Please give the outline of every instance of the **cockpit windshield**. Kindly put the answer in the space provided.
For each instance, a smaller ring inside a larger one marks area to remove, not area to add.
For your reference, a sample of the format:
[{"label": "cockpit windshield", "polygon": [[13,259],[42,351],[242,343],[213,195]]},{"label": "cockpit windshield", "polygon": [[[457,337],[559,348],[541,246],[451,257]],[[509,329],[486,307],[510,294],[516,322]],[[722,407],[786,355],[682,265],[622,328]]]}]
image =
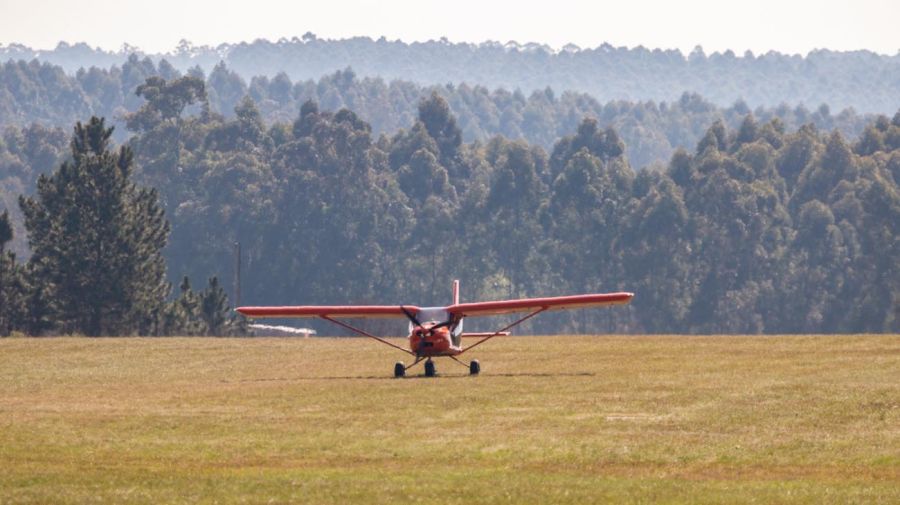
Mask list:
[{"label": "cockpit windshield", "polygon": [[[450,313],[443,307],[426,307],[420,309],[416,315],[416,319],[421,323],[432,323],[439,324],[450,320]],[[463,330],[463,321],[459,320],[454,327],[452,325],[452,334],[455,340],[454,346],[455,345],[459,346],[459,336]],[[409,323],[409,331],[412,332],[413,328],[412,322]]]},{"label": "cockpit windshield", "polygon": [[442,307],[428,307],[424,308],[420,308],[419,312],[415,316],[421,323],[432,322],[440,323],[448,320],[450,316],[448,311]]}]

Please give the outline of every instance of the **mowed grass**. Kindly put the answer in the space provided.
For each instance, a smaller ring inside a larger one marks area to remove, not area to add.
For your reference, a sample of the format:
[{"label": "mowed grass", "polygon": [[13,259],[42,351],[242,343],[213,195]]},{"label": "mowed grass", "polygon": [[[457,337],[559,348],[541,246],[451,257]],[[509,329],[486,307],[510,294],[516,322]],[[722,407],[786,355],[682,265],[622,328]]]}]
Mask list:
[{"label": "mowed grass", "polygon": [[900,336],[876,336],[773,336],[769,337],[593,336],[498,338],[472,351],[484,368],[479,378],[447,359],[438,360],[438,378],[413,377],[392,379],[392,364],[404,355],[366,339],[136,339],[0,339],[0,503],[739,503],[900,503]]}]

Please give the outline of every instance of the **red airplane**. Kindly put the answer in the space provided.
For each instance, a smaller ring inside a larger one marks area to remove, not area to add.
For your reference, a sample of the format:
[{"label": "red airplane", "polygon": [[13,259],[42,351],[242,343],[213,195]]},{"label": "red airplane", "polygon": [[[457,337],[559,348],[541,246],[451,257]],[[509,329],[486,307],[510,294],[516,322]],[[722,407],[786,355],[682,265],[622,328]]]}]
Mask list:
[{"label": "red airplane", "polygon": [[[406,305],[370,306],[278,306],[240,307],[235,310],[246,316],[254,318],[292,318],[315,317],[329,321],[363,336],[376,340],[413,356],[416,360],[407,367],[402,361],[395,364],[394,377],[403,377],[408,369],[425,360],[425,376],[432,377],[437,374],[432,357],[446,356],[469,369],[470,374],[475,375],[480,372],[480,362],[474,359],[467,365],[459,360],[458,356],[494,337],[508,334],[510,329],[542,312],[554,310],[609,306],[629,303],[634,294],[625,292],[468,303],[459,303],[459,280],[453,283],[453,304],[445,307],[419,307]],[[409,350],[334,318],[405,318],[409,319]],[[463,318],[470,316],[488,316],[526,311],[527,314],[497,331],[482,333],[463,333]],[[461,340],[465,337],[482,338],[473,344],[463,348]]]}]

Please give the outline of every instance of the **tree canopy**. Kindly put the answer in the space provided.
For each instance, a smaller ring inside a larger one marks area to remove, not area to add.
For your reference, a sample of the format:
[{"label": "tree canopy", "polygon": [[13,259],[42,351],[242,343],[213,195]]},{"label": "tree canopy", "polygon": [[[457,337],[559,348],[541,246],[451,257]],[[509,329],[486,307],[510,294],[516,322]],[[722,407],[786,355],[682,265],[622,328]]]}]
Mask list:
[{"label": "tree canopy", "polygon": [[[125,148],[109,150],[110,132],[99,119],[76,127],[71,159],[37,182],[37,196],[22,199],[33,254],[24,273],[31,290],[24,300],[33,330],[42,321],[95,334],[89,302],[116,288],[112,278],[97,293],[61,306],[67,288],[81,286],[77,271],[94,272],[101,278],[129,270],[118,266],[102,272],[89,263],[119,239],[115,227],[87,229],[78,244],[62,233],[81,223],[119,223],[142,244],[131,250],[158,251],[165,242],[155,191],[139,189],[128,178],[157,187],[160,204],[171,221],[171,242],[165,250],[169,282],[181,285],[180,295],[168,302],[156,266],[149,285],[163,321],[192,313],[193,326],[156,323],[159,328],[185,328],[186,333],[237,331],[237,322],[222,331],[224,292],[218,281],[232,272],[234,242],[244,250],[243,301],[253,304],[370,303],[444,304],[452,278],[462,279],[466,300],[626,290],[637,293],[632,305],[614,310],[556,313],[528,322],[525,331],[730,332],[827,332],[898,331],[900,299],[900,229],[900,115],[872,117],[856,140],[811,122],[792,129],[779,117],[762,119],[748,110],[735,124],[713,119],[690,149],[677,149],[666,164],[635,170],[629,160],[627,142],[603,117],[583,117],[547,151],[539,144],[499,136],[467,143],[449,101],[439,92],[422,97],[407,126],[389,134],[375,134],[371,125],[350,109],[327,110],[314,101],[305,101],[292,121],[267,124],[256,100],[242,99],[229,117],[213,112],[205,104],[211,95],[190,91],[177,75],[170,80],[151,79],[156,99],[184,104],[164,120],[137,124]],[[157,235],[144,243],[128,223],[131,215],[144,215]],[[131,297],[107,306],[99,321],[125,320]],[[168,329],[150,330],[135,316],[124,331],[102,321],[100,331],[167,333]],[[203,297],[195,294],[183,275],[211,280]],[[157,256],[140,254],[141,260],[157,266]],[[89,174],[107,174],[96,183]]]},{"label": "tree canopy", "polygon": [[[310,35],[274,41],[262,40],[212,46],[197,46],[185,41],[172,53],[145,55],[154,62],[166,61],[166,71],[198,69],[210,73],[222,60],[248,83],[255,76],[269,84],[284,80],[280,75],[295,80],[315,79],[350,66],[363,76],[431,83],[459,83],[512,90],[569,90],[590,94],[600,101],[673,101],[687,89],[707,97],[721,107],[742,98],[755,106],[775,107],[782,103],[828,104],[838,109],[849,107],[872,114],[896,108],[900,55],[882,55],[867,51],[814,50],[804,56],[774,52],[736,54],[730,50],[708,54],[699,46],[687,55],[678,50],[616,47],[606,43],[594,48],[580,48],[571,44],[559,51],[542,44],[516,42],[452,43],[444,39],[410,43],[365,37],[331,40]],[[84,44],[61,44],[52,50],[36,50],[15,43],[0,49],[0,61],[37,59],[61,66],[68,72],[121,65],[133,55],[134,47],[115,52],[93,49]],[[357,106],[349,101],[346,105],[356,110]],[[859,92],[864,82],[866,93]]]},{"label": "tree canopy", "polygon": [[[182,74],[165,60],[158,62],[133,55],[113,67],[86,67],[69,76],[59,67],[43,61],[10,61],[0,67],[0,125],[29,126],[36,122],[46,126],[67,127],[90,114],[105,117],[118,127],[117,140],[124,141],[127,127],[136,132],[182,112],[199,113],[204,109],[231,118],[247,96],[266,125],[292,122],[299,114],[304,103],[311,100],[324,110],[348,108],[369,124],[374,134],[391,134],[412,124],[420,116],[419,106],[435,93],[445,99],[449,110],[425,111],[423,124],[438,140],[443,154],[460,142],[487,141],[495,135],[524,140],[550,151],[558,140],[576,129],[583,117],[593,117],[605,126],[612,126],[623,141],[629,161],[636,168],[667,161],[677,147],[695,146],[711,123],[721,119],[724,126],[737,129],[751,109],[745,96],[738,93],[717,102],[686,87],[660,97],[611,98],[601,93],[588,94],[567,88],[533,87],[491,87],[464,79],[456,85],[424,86],[408,81],[358,76],[350,67],[309,78],[293,80],[282,72],[272,78],[260,75],[242,76],[222,61],[206,73],[195,67]],[[861,114],[851,107],[833,112],[826,102],[783,97],[774,103],[755,103],[752,112],[759,123],[778,117],[789,130],[811,123],[822,129],[838,129],[847,136],[857,137],[874,117]],[[455,121],[446,138],[432,129],[448,126],[435,121],[450,114]],[[893,102],[878,111],[892,111],[897,104]],[[454,128],[458,128],[462,138],[457,140]],[[169,90],[164,87],[177,85],[179,89]],[[206,82],[201,92],[200,81]]]}]

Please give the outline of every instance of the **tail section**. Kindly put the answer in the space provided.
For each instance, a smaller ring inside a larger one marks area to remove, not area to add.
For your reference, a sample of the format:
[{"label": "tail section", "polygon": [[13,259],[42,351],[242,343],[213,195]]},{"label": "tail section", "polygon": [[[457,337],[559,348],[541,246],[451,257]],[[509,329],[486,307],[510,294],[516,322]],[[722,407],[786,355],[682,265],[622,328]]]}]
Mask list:
[{"label": "tail section", "polygon": [[452,298],[453,296],[452,304],[455,305],[459,303],[459,280],[455,280],[453,281],[452,290]]}]

